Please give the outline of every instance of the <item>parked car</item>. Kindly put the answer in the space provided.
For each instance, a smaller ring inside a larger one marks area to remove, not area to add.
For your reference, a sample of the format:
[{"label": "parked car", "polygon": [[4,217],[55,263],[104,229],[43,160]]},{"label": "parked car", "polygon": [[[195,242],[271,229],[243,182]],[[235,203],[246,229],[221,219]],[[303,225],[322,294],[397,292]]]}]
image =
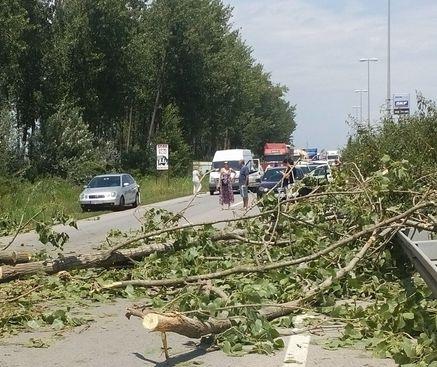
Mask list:
[{"label": "parked car", "polygon": [[[285,171],[285,167],[284,166],[280,167],[271,167],[266,170],[260,181],[260,184],[258,188],[257,195],[258,199],[262,198],[263,195],[267,193],[272,189],[275,194],[280,194],[284,192],[283,187],[282,189],[281,181],[283,177],[283,172]],[[304,173],[300,167],[294,167],[294,177],[296,181],[300,180],[304,177]]]},{"label": "parked car", "polygon": [[124,173],[122,174],[111,174],[95,176],[84,188],[84,189],[80,195],[79,200],[81,207],[84,211],[100,207],[111,208],[123,208],[127,205],[134,207],[138,206],[140,203],[140,195],[139,186],[131,175]]}]

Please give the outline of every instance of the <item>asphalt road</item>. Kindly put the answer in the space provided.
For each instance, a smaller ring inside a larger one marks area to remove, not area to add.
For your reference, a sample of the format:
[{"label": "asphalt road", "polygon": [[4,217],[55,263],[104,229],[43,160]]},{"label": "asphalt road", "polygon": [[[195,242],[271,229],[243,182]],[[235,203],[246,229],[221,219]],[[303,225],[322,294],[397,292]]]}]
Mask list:
[{"label": "asphalt road", "polygon": [[[230,357],[219,351],[209,351],[203,346],[196,345],[197,341],[174,334],[169,335],[170,359],[166,362],[161,352],[161,339],[159,334],[147,333],[138,319],[127,320],[124,316],[124,309],[132,302],[125,300],[119,300],[111,304],[106,304],[86,310],[96,320],[86,327],[80,327],[60,334],[53,331],[33,331],[16,335],[0,341],[0,367],[26,367],[67,366],[89,367],[150,366],[181,366],[229,367],[233,366],[250,367],[282,366],[293,367],[311,367],[315,366],[338,367],[354,367],[358,366],[377,367],[395,367],[393,360],[372,358],[369,353],[360,350],[342,349],[331,351],[323,348],[324,341],[332,336],[332,331],[321,331],[317,335],[305,333],[284,337],[286,347],[281,351],[273,355],[248,355],[241,357]],[[106,214],[78,222],[79,229],[57,227],[56,230],[64,230],[70,235],[70,241],[66,244],[64,252],[88,252],[96,249],[111,229],[126,231],[139,229],[142,215],[147,208],[157,207],[173,211],[179,211],[187,206],[192,197],[184,197],[144,207]],[[230,218],[243,215],[241,198],[236,195],[236,200],[231,210],[221,210],[218,204],[218,197],[203,194],[196,198],[184,214],[191,223]],[[38,250],[46,247],[39,242],[35,233],[30,232],[19,236],[11,248],[16,249]],[[28,348],[31,338],[42,341],[47,344],[47,348]],[[7,243],[9,239],[3,238],[1,243]]]},{"label": "asphalt road", "polygon": [[[95,217],[77,221],[78,230],[72,227],[59,225],[52,227],[55,231],[67,233],[70,237],[68,242],[64,246],[64,253],[75,252],[85,253],[90,252],[98,248],[101,243],[106,239],[107,235],[113,228],[125,232],[140,229],[141,221],[145,211],[152,207],[165,209],[174,212],[178,212],[186,207],[191,202],[192,196],[188,196],[161,202],[156,204],[139,207],[135,209],[127,209],[99,215],[97,212]],[[231,218],[243,215],[241,198],[235,194],[235,201],[230,210],[221,210],[218,201],[218,195],[211,196],[203,193],[196,197],[185,212],[185,217],[192,223],[197,223],[221,219]],[[18,236],[9,250],[26,250],[31,251],[35,250],[50,249],[51,245],[44,245],[39,242],[37,234],[33,231]],[[0,238],[0,248],[11,241],[12,236]],[[181,219],[181,224],[187,222]],[[256,212],[257,208],[251,211]]]}]

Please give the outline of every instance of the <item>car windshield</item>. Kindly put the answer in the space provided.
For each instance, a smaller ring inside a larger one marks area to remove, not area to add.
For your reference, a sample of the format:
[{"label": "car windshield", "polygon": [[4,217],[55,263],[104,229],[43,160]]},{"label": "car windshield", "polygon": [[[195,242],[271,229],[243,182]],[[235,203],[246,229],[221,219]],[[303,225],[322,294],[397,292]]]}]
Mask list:
[{"label": "car windshield", "polygon": [[262,178],[262,181],[275,182],[279,182],[282,178],[283,177],[282,172],[285,169],[283,168],[281,169],[270,169],[266,171]]},{"label": "car windshield", "polygon": [[309,174],[307,173],[311,172],[311,170],[309,166],[300,166],[298,167],[302,170],[303,174]]},{"label": "car windshield", "polygon": [[314,170],[313,175],[316,176],[323,176],[327,174],[328,165],[324,165],[323,166],[319,166]]},{"label": "car windshield", "polygon": [[97,176],[99,177],[94,177],[89,183],[87,187],[90,188],[94,188],[113,187],[118,187],[121,185],[120,182],[120,176]]},{"label": "car windshield", "polygon": [[[230,167],[235,170],[240,170],[240,165],[239,161],[227,161]],[[215,161],[217,162],[213,162],[213,169],[220,169],[224,167],[224,161]]]},{"label": "car windshield", "polygon": [[315,164],[311,164],[307,166],[310,172],[311,172],[316,169],[319,165]]},{"label": "car windshield", "polygon": [[266,155],[265,157],[265,161],[268,162],[283,162],[283,161],[286,157],[286,155]]}]

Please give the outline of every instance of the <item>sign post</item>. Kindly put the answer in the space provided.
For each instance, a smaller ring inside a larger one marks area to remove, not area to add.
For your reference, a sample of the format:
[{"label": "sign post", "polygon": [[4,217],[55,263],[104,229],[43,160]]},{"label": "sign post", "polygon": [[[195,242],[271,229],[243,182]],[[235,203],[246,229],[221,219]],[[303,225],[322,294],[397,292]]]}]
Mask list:
[{"label": "sign post", "polygon": [[167,171],[167,184],[169,187],[169,148],[168,144],[157,144],[156,147],[156,167],[158,172],[161,171]]},{"label": "sign post", "polygon": [[168,144],[157,144],[156,149],[156,166],[158,171],[167,170],[169,169],[169,149]]},{"label": "sign post", "polygon": [[396,94],[398,95],[393,95],[393,113],[396,115],[409,115],[410,113],[410,95],[408,94]]}]

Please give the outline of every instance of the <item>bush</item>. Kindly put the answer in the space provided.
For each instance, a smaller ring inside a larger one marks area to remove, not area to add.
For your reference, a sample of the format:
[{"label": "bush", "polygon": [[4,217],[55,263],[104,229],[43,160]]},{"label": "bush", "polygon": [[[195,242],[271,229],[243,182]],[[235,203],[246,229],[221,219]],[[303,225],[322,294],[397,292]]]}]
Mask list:
[{"label": "bush", "polygon": [[410,117],[400,117],[397,121],[393,120],[385,119],[377,127],[369,127],[357,126],[354,135],[350,137],[347,145],[343,152],[343,161],[355,161],[364,173],[368,174],[375,171],[380,168],[382,158],[387,155],[392,159],[398,161],[407,160],[415,171],[416,176],[425,175],[437,169],[437,109],[435,103],[425,99],[419,95],[418,100],[419,111],[414,115]]}]

